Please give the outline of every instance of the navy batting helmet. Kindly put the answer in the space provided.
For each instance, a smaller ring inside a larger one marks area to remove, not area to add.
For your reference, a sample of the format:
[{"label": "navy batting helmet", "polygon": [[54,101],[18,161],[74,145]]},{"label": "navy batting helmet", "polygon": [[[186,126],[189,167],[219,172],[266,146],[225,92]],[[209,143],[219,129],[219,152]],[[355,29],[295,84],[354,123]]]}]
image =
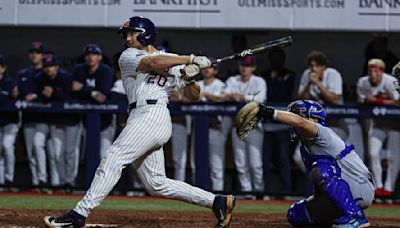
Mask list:
[{"label": "navy batting helmet", "polygon": [[137,39],[143,46],[151,45],[155,43],[157,38],[157,32],[155,26],[152,21],[148,19],[149,18],[134,16],[136,17],[132,17],[125,21],[125,23],[119,28],[118,33],[119,34],[124,34],[126,31],[131,30],[139,31],[140,33]]}]

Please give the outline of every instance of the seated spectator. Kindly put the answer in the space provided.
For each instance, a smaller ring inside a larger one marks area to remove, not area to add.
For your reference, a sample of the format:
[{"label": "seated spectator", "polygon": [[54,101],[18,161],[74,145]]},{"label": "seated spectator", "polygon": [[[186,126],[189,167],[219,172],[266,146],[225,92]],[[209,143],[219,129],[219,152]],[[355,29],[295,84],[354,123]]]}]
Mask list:
[{"label": "seated spectator", "polygon": [[[54,113],[50,113],[46,114],[40,114],[46,116],[46,122],[50,130],[50,145],[47,152],[51,179],[51,187],[62,187],[69,191],[75,183],[76,173],[76,162],[78,159],[78,155],[76,152],[76,146],[78,139],[79,126],[76,124],[80,120],[68,114]],[[35,79],[36,87],[39,99],[44,102],[60,102],[69,100],[71,96],[71,75],[59,67],[58,57],[53,54],[46,54],[43,59],[43,72],[37,75]]]},{"label": "seated spectator", "polygon": [[[398,153],[400,134],[399,130],[400,126],[397,120],[391,120],[373,119],[373,127],[369,134],[368,149],[368,153],[370,157],[370,166],[376,182],[376,196],[380,197],[385,196],[391,196],[394,190],[397,174],[399,170]],[[377,105],[399,105],[399,94],[394,87],[395,77],[384,73],[385,67],[385,63],[380,59],[371,59],[368,63],[368,75],[360,78],[358,81],[357,86],[358,101],[362,104]],[[385,184],[382,180],[382,165],[381,161],[383,156],[383,145],[385,140],[387,141],[386,148],[386,155],[388,166]]]},{"label": "seated spectator", "polygon": [[[14,146],[16,139],[18,128],[19,117],[18,112],[7,112],[1,111],[0,114],[1,118],[0,119],[0,186],[5,186],[9,191],[14,179],[15,157]],[[12,77],[6,73],[7,68],[4,56],[0,54],[0,104],[16,98],[18,94],[16,84]]]},{"label": "seated spectator", "polygon": [[[111,68],[101,62],[103,56],[101,48],[95,44],[88,44],[85,48],[85,63],[76,65],[73,73],[72,92],[74,100],[75,99],[95,102],[98,103],[104,103],[109,97],[113,83],[113,72]],[[115,131],[115,126],[112,114],[101,114],[101,134],[100,157],[102,158],[105,156],[107,149],[111,146]],[[83,117],[83,124],[86,125],[86,119]]]},{"label": "seated spectator", "polygon": [[[222,130],[222,116],[209,116],[209,163],[211,186],[212,191],[224,191],[224,182],[225,160],[225,145],[227,138],[224,134]],[[197,82],[201,89],[200,97],[201,101],[206,102],[217,102],[221,100],[219,98],[226,84],[217,78],[218,71],[215,65],[211,67],[202,69],[201,72],[203,79]]]},{"label": "seated spectator", "polygon": [[[27,112],[22,112],[22,125],[26,150],[32,179],[33,192],[39,193],[42,190],[38,186],[44,186],[47,181],[46,157],[45,148],[45,140],[48,132],[48,128],[44,121],[46,119],[41,115],[37,115],[37,113]],[[29,51],[29,58],[31,65],[20,70],[17,75],[18,85],[18,98],[29,102],[35,101],[39,98],[36,92],[35,78],[42,70],[42,62],[44,50],[44,45],[40,42],[33,42]]]},{"label": "seated spectator", "polygon": [[[269,166],[271,157],[275,157],[275,163],[278,170],[283,185],[283,189],[282,193],[288,193],[292,190],[291,167],[290,144],[288,142],[290,138],[289,132],[286,125],[280,124],[274,121],[275,122],[269,122],[264,124],[264,129],[266,133],[264,139],[264,170],[265,182],[269,184]],[[284,67],[286,57],[285,52],[280,48],[269,53],[268,57],[270,68],[262,74],[267,83],[268,99],[269,102],[282,103],[290,103],[293,99],[293,94],[295,84],[296,74],[292,71]]]},{"label": "seated spectator", "polygon": [[[254,191],[257,192],[263,192],[264,190],[262,153],[263,139],[263,134],[262,123],[256,129],[250,132],[248,137],[242,141],[238,138],[234,129],[232,131],[232,138],[234,157],[234,161],[238,174],[241,191],[248,192]],[[254,75],[256,68],[256,62],[255,58],[251,56],[247,56],[240,62],[239,67],[240,75],[231,76],[226,82],[226,87],[223,92],[222,96],[228,101],[242,102],[247,101],[253,101],[260,103],[264,103],[266,100],[267,85],[264,79],[258,76]]]}]

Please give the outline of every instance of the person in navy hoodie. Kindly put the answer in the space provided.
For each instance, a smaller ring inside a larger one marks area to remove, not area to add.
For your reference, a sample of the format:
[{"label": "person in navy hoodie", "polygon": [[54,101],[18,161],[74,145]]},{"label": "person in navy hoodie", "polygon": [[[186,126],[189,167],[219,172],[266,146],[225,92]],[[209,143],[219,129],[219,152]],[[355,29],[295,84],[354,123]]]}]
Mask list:
[{"label": "person in navy hoodie", "polygon": [[[9,188],[12,183],[14,178],[15,156],[14,151],[15,147],[14,146],[18,130],[18,125],[19,119],[18,112],[1,111],[0,114],[1,118],[0,119],[0,185],[5,186]],[[7,66],[6,65],[4,56],[0,54],[0,105],[8,101],[17,97],[17,91],[16,84],[12,77],[7,74],[6,73]]]},{"label": "person in navy hoodie", "polygon": [[[76,152],[76,144],[78,140],[79,124],[78,126],[79,119],[76,119],[74,115],[59,113],[50,113],[45,114],[50,131],[50,145],[48,149],[48,158],[51,180],[50,182],[52,187],[66,187],[66,185],[73,186],[75,182],[76,174],[76,160],[78,159],[78,155]],[[36,90],[40,100],[45,103],[52,102],[64,102],[70,100],[71,96],[71,90],[72,78],[70,74],[64,70],[60,68],[57,56],[53,54],[45,54],[43,60],[43,72],[38,75],[35,79],[36,86]]]},{"label": "person in navy hoodie", "polygon": [[[49,130],[47,126],[44,122],[44,118],[36,113],[28,112],[22,112],[22,124],[26,148],[32,179],[32,185],[34,188],[34,192],[40,192],[39,186],[44,186],[47,179],[45,144],[46,136]],[[44,45],[40,42],[33,42],[29,50],[30,66],[27,67],[20,70],[17,75],[18,93],[18,98],[27,102],[32,102],[37,101],[38,97],[36,93],[35,77],[42,71],[42,62],[44,50]]]},{"label": "person in navy hoodie", "polygon": [[[73,98],[75,99],[99,103],[104,103],[109,98],[113,84],[113,70],[108,66],[101,62],[103,57],[101,48],[96,44],[89,44],[84,48],[85,56],[85,63],[76,65],[74,70],[73,77],[72,88]],[[101,114],[101,133],[100,158],[104,157],[107,149],[111,146],[115,131],[115,122],[112,114]],[[86,119],[83,118],[83,123],[86,128]]]}]

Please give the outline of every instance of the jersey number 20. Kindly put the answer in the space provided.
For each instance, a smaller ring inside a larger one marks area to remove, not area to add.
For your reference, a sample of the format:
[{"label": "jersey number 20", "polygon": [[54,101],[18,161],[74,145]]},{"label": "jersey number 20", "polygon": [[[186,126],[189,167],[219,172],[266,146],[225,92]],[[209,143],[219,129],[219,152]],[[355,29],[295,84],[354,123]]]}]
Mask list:
[{"label": "jersey number 20", "polygon": [[148,78],[147,83],[153,84],[157,83],[156,84],[162,87],[166,84],[167,80],[168,79],[159,75],[153,75]]}]

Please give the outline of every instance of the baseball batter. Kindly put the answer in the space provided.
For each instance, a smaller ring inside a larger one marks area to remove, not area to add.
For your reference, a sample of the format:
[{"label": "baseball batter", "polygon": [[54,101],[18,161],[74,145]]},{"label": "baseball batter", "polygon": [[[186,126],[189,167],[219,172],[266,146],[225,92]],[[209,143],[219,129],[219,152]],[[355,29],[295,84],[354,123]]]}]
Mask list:
[{"label": "baseball batter", "polygon": [[48,216],[44,218],[45,226],[50,227],[59,227],[63,226],[84,227],[86,218],[94,208],[100,204],[113,188],[121,176],[122,169],[132,162],[146,190],[152,195],[165,197],[184,201],[210,208],[213,210],[218,220],[217,227],[227,227],[230,223],[235,202],[235,198],[231,195],[227,196],[218,196],[180,181],[169,179],[165,174],[163,146],[169,139],[171,135],[171,118],[167,106],[169,93],[175,88],[180,89],[189,100],[198,100],[200,91],[198,86],[192,78],[199,73],[200,69],[210,66],[211,62],[208,58],[200,56],[186,56],[168,55],[154,48],[157,33],[154,25],[149,19],[141,17],[132,17],[125,22],[118,33],[125,37],[127,49],[123,52],[119,60],[122,78],[129,102],[129,116],[126,126],[107,152],[100,164],[90,187],[83,199],[79,202],[73,210],[60,216]]},{"label": "baseball batter", "polygon": [[[242,108],[236,118],[237,133],[241,138],[245,137],[247,132],[262,118],[275,120],[290,126],[292,137],[299,137],[301,144],[301,155],[307,170],[308,176],[314,187],[314,194],[310,197],[293,204],[288,211],[288,221],[294,226],[321,226],[326,227],[334,223],[333,227],[368,227],[369,223],[364,213],[364,209],[370,206],[374,197],[374,187],[372,175],[361,159],[354,151],[354,146],[348,144],[331,129],[327,127],[325,109],[318,103],[311,100],[297,100],[288,105],[287,111],[281,111],[252,102]],[[244,113],[255,113],[252,118]],[[248,125],[249,121],[254,123]]]}]

